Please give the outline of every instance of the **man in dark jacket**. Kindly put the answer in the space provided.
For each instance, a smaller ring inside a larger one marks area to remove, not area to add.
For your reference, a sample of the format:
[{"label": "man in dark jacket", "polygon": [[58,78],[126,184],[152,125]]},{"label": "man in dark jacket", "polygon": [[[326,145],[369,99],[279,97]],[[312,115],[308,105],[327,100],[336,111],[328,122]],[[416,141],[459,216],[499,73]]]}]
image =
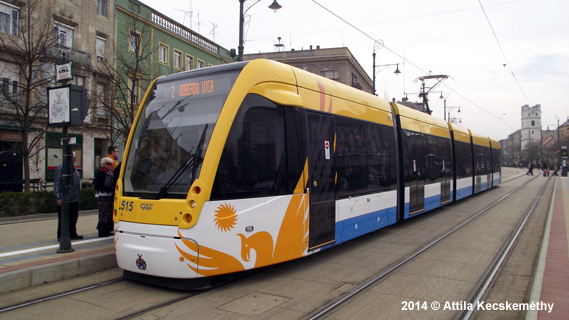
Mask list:
[{"label": "man in dark jacket", "polygon": [[[77,235],[76,225],[78,218],[80,195],[80,176],[74,164],[71,176],[71,184],[68,189],[69,207],[69,235],[71,240],[78,240],[85,238],[81,235]],[[63,193],[63,177],[62,179],[63,164],[61,164],[55,169],[54,186],[54,194],[57,202],[58,210],[58,222],[57,237],[59,242],[61,235],[61,209]],[[73,165],[76,160],[76,153],[73,151]]]}]

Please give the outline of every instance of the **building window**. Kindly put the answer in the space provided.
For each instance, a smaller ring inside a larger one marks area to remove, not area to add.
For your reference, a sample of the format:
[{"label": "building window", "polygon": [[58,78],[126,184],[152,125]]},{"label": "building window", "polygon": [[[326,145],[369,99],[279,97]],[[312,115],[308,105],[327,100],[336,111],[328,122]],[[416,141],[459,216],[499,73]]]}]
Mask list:
[{"label": "building window", "polygon": [[193,57],[186,55],[185,60],[185,70],[191,70],[193,67]]},{"label": "building window", "polygon": [[327,70],[325,71],[321,71],[320,74],[321,76],[334,80],[338,80],[338,70]]},{"label": "building window", "polygon": [[97,99],[97,110],[96,112],[97,116],[103,117],[107,117],[109,112],[108,111],[105,107],[106,97],[106,92],[105,87],[106,87],[104,83],[97,83],[96,89]]},{"label": "building window", "polygon": [[168,47],[164,44],[160,43],[159,48],[159,62],[164,64],[168,64]]},{"label": "building window", "polygon": [[2,80],[2,91],[4,96],[12,96],[14,97],[18,92],[19,85],[18,81],[3,77]]},{"label": "building window", "polygon": [[535,122],[533,119],[531,122],[531,126],[535,126]]},{"label": "building window", "polygon": [[18,34],[19,8],[8,5],[0,2],[0,31],[4,33],[16,35]]},{"label": "building window", "polygon": [[182,52],[177,50],[174,50],[173,59],[173,67],[176,69],[181,69],[181,62]]},{"label": "building window", "polygon": [[205,66],[205,62],[201,60],[198,59],[197,63],[197,67],[198,69],[200,68],[204,68]]},{"label": "building window", "polygon": [[98,0],[97,3],[97,12],[98,14],[106,17],[107,15],[107,0]]},{"label": "building window", "polygon": [[140,45],[140,33],[137,32],[133,30],[130,30],[129,41],[129,51],[135,53],[139,53]]},{"label": "building window", "polygon": [[72,79],[73,84],[81,86],[84,86],[85,84],[85,77],[81,76],[73,76],[73,81]]},{"label": "building window", "polygon": [[105,59],[105,53],[106,43],[106,39],[101,37],[96,37],[96,51],[97,61],[104,61]]},{"label": "building window", "polygon": [[1,61],[0,62],[1,89],[3,94],[0,97],[11,97],[15,98],[19,91],[19,80],[18,69],[17,65],[9,62]]},{"label": "building window", "polygon": [[55,39],[58,45],[68,48],[72,48],[73,44],[73,28],[69,26],[58,23],[56,23],[54,29],[54,33]]},{"label": "building window", "polygon": [[362,90],[363,88],[363,87],[359,82],[357,75],[356,76],[353,72],[352,75],[352,87]]}]

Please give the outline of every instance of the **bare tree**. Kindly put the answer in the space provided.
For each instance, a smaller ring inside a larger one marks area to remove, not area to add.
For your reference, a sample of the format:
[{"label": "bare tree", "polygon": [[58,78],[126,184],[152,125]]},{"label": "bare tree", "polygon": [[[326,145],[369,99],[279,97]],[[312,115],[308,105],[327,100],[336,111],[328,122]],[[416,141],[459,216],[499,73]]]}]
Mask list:
[{"label": "bare tree", "polygon": [[53,52],[57,45],[53,30],[54,26],[53,15],[54,2],[42,0],[19,1],[20,7],[18,16],[12,15],[11,17],[9,33],[0,32],[0,45],[2,68],[2,74],[9,73],[16,75],[11,79],[4,78],[0,95],[0,118],[18,129],[21,137],[20,152],[23,158],[25,190],[29,192],[30,166],[30,158],[36,155],[41,149],[37,149],[44,138],[47,128],[46,113],[46,104],[47,86],[53,83],[54,77],[53,62],[56,57],[49,57],[49,52]]},{"label": "bare tree", "polygon": [[150,82],[159,75],[152,72],[151,62],[152,56],[157,49],[153,48],[151,36],[151,26],[132,16],[126,24],[118,27],[116,35],[117,39],[128,39],[128,43],[117,41],[119,48],[114,48],[115,56],[115,61],[106,61],[103,65],[104,70],[99,71],[109,76],[105,92],[93,92],[98,111],[110,115],[109,128],[110,135],[108,138],[112,145],[116,145],[118,141],[126,141],[144,92]]},{"label": "bare tree", "polygon": [[527,162],[533,162],[536,167],[541,165],[543,160],[544,160],[541,153],[542,151],[542,146],[540,141],[531,141],[531,143],[529,144],[527,149],[525,150]]}]

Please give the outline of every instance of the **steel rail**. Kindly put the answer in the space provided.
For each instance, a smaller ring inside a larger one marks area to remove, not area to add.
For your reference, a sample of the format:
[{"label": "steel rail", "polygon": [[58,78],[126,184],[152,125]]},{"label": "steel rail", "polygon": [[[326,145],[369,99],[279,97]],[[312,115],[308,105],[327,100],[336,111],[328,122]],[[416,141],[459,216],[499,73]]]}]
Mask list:
[{"label": "steel rail", "polygon": [[63,297],[77,293],[94,289],[116,283],[120,282],[125,280],[125,278],[119,278],[111,280],[92,285],[87,286],[80,288],[60,293],[29,301],[15,305],[6,307],[0,309],[0,313],[18,309],[32,305],[44,302]]}]

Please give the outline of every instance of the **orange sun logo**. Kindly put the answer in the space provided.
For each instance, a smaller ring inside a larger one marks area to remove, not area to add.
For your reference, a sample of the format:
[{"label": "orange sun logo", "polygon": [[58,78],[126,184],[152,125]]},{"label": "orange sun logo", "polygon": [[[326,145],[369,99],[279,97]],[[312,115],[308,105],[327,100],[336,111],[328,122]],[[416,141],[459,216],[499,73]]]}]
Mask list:
[{"label": "orange sun logo", "polygon": [[232,229],[235,225],[238,218],[234,207],[228,204],[223,204],[216,210],[215,219],[215,223],[217,228],[221,231],[226,232]]}]

